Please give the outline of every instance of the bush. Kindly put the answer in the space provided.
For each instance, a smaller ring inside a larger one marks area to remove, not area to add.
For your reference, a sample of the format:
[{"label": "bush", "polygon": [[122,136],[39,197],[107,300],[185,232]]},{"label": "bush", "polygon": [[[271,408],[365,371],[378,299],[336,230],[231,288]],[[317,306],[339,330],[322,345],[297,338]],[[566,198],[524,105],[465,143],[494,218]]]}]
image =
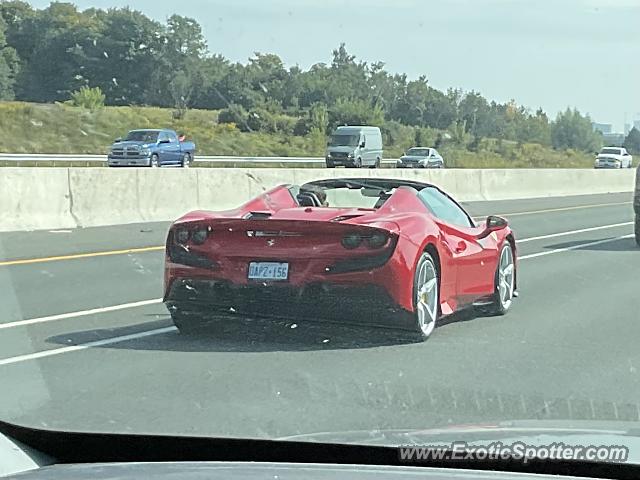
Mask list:
[{"label": "bush", "polygon": [[282,134],[289,135],[293,134],[295,126],[297,125],[297,119],[286,115],[277,115],[275,123],[277,132]]},{"label": "bush", "polygon": [[221,110],[218,115],[218,122],[222,124],[234,124],[242,131],[248,131],[250,128],[248,124],[248,114],[246,110],[241,106],[236,104],[231,104],[229,108]]},{"label": "bush", "polygon": [[404,125],[396,121],[387,121],[382,126],[381,130],[383,137],[383,143],[385,150],[389,151],[389,147],[398,147],[399,150],[405,150],[410,147],[415,145],[415,138],[416,136],[414,128],[409,126]]},{"label": "bush", "polygon": [[253,131],[269,133],[276,133],[276,123],[274,115],[265,109],[261,108],[256,108],[249,111],[247,121],[249,128]]},{"label": "bush", "polygon": [[104,107],[104,103],[106,98],[102,91],[99,87],[92,88],[84,86],[71,94],[71,104],[77,107],[87,108],[92,111]]},{"label": "bush", "polygon": [[415,127],[415,146],[435,147],[435,144],[438,137],[438,132],[434,129],[426,127]]},{"label": "bush", "polygon": [[309,122],[307,118],[301,118],[296,121],[293,131],[293,134],[297,136],[302,136],[307,135],[310,131],[311,130]]}]

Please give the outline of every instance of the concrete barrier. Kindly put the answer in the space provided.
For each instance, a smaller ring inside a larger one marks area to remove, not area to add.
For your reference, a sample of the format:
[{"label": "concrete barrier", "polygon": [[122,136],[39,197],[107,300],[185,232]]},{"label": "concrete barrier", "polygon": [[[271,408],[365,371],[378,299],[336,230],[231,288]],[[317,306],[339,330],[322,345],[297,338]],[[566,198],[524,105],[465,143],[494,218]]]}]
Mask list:
[{"label": "concrete barrier", "polygon": [[0,231],[84,227],[139,222],[172,220],[193,209],[223,210],[235,207],[252,197],[278,184],[287,183],[301,184],[318,178],[353,177],[386,177],[412,179],[436,184],[461,201],[497,200],[622,192],[633,192],[635,172],[631,170],[614,171],[553,169],[473,170],[460,169],[440,170],[358,170],[329,169],[321,170],[299,169],[174,169],[38,168],[1,168],[0,173]]},{"label": "concrete barrier", "polygon": [[0,173],[0,231],[66,228],[78,225],[70,213],[69,173],[67,169],[35,169],[5,168]]}]

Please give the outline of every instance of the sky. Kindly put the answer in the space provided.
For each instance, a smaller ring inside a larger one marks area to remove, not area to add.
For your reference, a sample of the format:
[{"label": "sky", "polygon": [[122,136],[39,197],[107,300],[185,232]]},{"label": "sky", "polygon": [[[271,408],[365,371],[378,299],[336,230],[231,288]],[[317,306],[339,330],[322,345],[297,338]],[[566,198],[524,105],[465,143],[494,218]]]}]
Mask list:
[{"label": "sky", "polygon": [[[452,87],[478,91],[489,99],[503,102],[512,99],[534,110],[541,107],[553,117],[559,111],[573,106],[590,115],[594,121],[613,124],[616,131],[622,131],[624,123],[640,118],[640,0],[250,0],[74,0],[81,9],[92,7],[105,8],[129,6],[163,22],[174,13],[194,18],[201,24],[211,52],[221,54],[233,61],[245,62],[255,51],[278,54],[288,66],[295,65],[305,68],[319,62],[330,62],[332,50],[344,41],[349,52],[368,62],[384,61],[389,72],[406,73],[411,79],[425,74],[431,85],[442,90]],[[39,8],[48,6],[49,0],[31,0],[31,4]]]}]

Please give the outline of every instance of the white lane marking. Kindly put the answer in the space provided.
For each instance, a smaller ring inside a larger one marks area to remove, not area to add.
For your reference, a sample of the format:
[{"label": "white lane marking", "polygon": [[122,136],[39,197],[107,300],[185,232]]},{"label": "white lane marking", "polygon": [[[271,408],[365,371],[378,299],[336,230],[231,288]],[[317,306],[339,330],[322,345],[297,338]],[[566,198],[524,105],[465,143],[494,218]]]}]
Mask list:
[{"label": "white lane marking", "polygon": [[626,226],[633,225],[635,222],[624,222],[615,224],[593,227],[570,231],[551,234],[527,238],[519,240],[516,240],[516,243],[524,243],[537,240],[546,239],[564,236],[595,231],[606,229]]},{"label": "white lane marking", "polygon": [[[527,215],[555,212],[576,210],[583,209],[604,207],[626,205],[632,203],[629,201],[625,202],[616,202],[600,204],[571,206],[532,211],[517,212],[501,214],[499,216],[507,217]],[[474,220],[482,220],[487,217],[474,217]]]},{"label": "white lane marking", "polygon": [[536,253],[518,257],[518,260],[522,260],[550,255],[552,254],[565,252],[575,250],[582,248],[604,244],[625,239],[633,238],[635,234],[631,234],[622,236],[600,240],[591,242],[578,244],[567,247],[560,248]]},{"label": "white lane marking", "polygon": [[[171,326],[162,328],[90,342],[78,345],[17,356],[0,360],[0,366],[18,363],[31,360],[97,347],[113,344],[136,339],[177,331],[176,326]],[[628,235],[584,243],[562,248],[537,253],[518,257],[519,260],[529,259],[575,250],[586,247],[595,246],[620,240],[634,238],[634,234]],[[42,317],[47,319],[69,318],[91,314],[90,312],[101,313],[105,311],[119,310],[136,306],[158,303],[162,299],[153,299],[114,306],[48,317]],[[16,323],[31,322],[29,320],[4,325],[15,326]]]},{"label": "white lane marking", "polygon": [[139,307],[163,302],[161,298],[156,299],[146,300],[99,308],[61,314],[37,318],[23,320],[5,323],[0,323],[0,330],[10,328],[65,319],[86,316],[95,314],[111,312],[126,309]]},{"label": "white lane marking", "polygon": [[0,366],[18,363],[26,361],[87,349],[142,338],[176,331],[177,327],[171,326],[142,332],[99,340],[77,345],[17,356],[4,359],[0,359]]},{"label": "white lane marking", "polygon": [[[104,313],[154,304],[163,301],[159,297],[158,299],[146,300],[118,305],[56,315],[5,323],[0,323],[0,330],[15,327],[25,326],[33,324],[91,315],[95,314]],[[606,229],[632,225],[633,221],[608,225],[588,228],[533,237],[517,240],[518,244],[524,243],[536,240],[546,239]],[[529,256],[523,256],[518,259],[534,258]],[[550,252],[541,252],[546,255]],[[533,255],[543,256],[538,254]]]}]

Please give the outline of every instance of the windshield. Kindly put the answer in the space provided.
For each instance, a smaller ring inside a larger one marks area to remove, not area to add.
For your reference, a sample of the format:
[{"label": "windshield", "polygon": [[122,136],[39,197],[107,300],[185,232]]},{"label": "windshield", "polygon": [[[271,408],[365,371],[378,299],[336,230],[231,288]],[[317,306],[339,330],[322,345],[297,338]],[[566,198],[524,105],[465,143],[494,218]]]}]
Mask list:
[{"label": "windshield", "polygon": [[154,143],[157,141],[159,133],[156,131],[132,131],[128,133],[124,141],[132,141],[150,143]]},{"label": "windshield", "polygon": [[335,134],[331,136],[331,139],[328,146],[345,146],[354,147],[358,145],[360,136],[358,135]]},{"label": "windshield", "polygon": [[617,148],[605,148],[601,150],[601,154],[606,154],[619,155],[621,154],[621,150]]},{"label": "windshield", "polygon": [[425,157],[430,155],[430,150],[428,149],[413,148],[408,150],[406,153],[409,156],[421,156]]},{"label": "windshield", "polygon": [[496,439],[547,438],[530,432],[589,431],[589,444],[640,445],[640,172],[640,0],[351,0],[348,5],[332,0],[0,0],[0,434],[5,422],[52,430],[303,441],[410,444],[423,442],[417,433],[464,440],[462,431],[492,429]]}]

